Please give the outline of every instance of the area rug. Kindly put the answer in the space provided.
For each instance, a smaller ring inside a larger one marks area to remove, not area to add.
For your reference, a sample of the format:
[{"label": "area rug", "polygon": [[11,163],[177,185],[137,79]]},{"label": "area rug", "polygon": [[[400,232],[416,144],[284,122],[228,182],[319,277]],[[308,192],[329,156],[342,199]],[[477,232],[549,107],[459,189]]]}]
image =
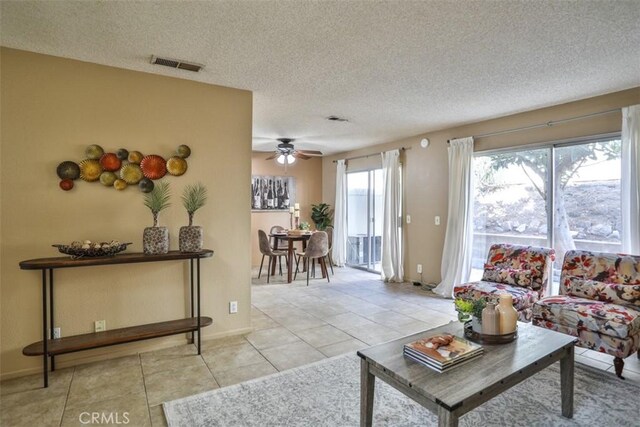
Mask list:
[{"label": "area rug", "polygon": [[[350,354],[330,359],[243,383],[164,403],[165,416],[170,427],[217,426],[359,426],[360,365],[358,356]],[[460,418],[460,426],[629,426],[638,422],[638,401],[640,386],[586,366],[575,363],[574,419],[567,419],[561,416],[559,377],[559,364],[556,363],[470,412]],[[433,414],[383,382],[376,380],[374,411],[374,426],[437,426],[437,417]]]}]

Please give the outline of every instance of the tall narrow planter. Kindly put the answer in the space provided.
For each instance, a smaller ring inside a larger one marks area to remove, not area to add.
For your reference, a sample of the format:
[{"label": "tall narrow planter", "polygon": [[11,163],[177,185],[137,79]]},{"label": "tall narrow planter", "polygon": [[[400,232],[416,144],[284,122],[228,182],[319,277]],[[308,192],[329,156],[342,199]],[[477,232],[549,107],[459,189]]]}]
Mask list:
[{"label": "tall narrow planter", "polygon": [[198,252],[202,250],[203,246],[203,230],[201,226],[182,226],[179,231],[179,248],[181,252]]},{"label": "tall narrow planter", "polygon": [[146,254],[166,254],[169,250],[169,231],[167,227],[161,226],[156,226],[152,227],[145,227],[143,234],[143,252]]}]

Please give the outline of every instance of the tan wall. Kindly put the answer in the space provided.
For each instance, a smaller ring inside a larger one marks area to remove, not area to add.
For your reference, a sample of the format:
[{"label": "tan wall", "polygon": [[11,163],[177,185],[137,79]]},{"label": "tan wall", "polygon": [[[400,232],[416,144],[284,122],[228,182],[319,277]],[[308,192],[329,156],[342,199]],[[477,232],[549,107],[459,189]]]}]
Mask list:
[{"label": "tan wall", "polygon": [[[401,147],[412,147],[401,156],[404,166],[404,200],[405,212],[411,215],[411,224],[405,224],[405,271],[408,280],[418,280],[420,276],[416,272],[416,264],[423,264],[423,282],[440,282],[440,268],[446,227],[448,183],[447,139],[477,135],[564,119],[640,103],[640,87],[624,91],[528,112],[420,135],[364,149],[323,158],[323,199],[335,204],[335,164],[333,160],[374,153]],[[475,143],[476,151],[561,140],[577,137],[617,132],[622,128],[620,112],[542,128],[505,135],[477,139]],[[350,162],[347,170],[357,170],[369,166],[380,167],[380,156],[375,156]],[[419,147],[420,139],[429,138],[431,145],[426,150]],[[435,215],[441,216],[441,226],[434,225]]]},{"label": "tan wall", "polygon": [[[249,197],[251,166],[252,96],[250,92],[2,48],[1,186],[2,208],[1,267],[1,371],[4,377],[39,371],[42,359],[22,356],[21,348],[41,338],[41,311],[40,274],[36,271],[22,271],[17,267],[20,260],[57,255],[51,244],[83,239],[132,241],[131,252],[141,251],[142,229],[152,223],[151,213],[143,206],[142,193],[135,187],[119,192],[96,183],[76,182],[76,187],[67,193],[59,189],[55,168],[61,160],[82,160],[86,145],[96,143],[111,151],[123,147],[167,156],[184,142],[193,148],[185,176],[165,178],[171,183],[173,205],[160,215],[160,224],[170,227],[172,249],[177,249],[177,229],[188,221],[179,199],[184,185],[200,181],[209,188],[209,203],[196,214],[195,223],[205,228],[205,247],[216,250],[213,258],[202,261],[202,313],[213,318],[215,323],[203,331],[204,338],[246,331],[250,326],[250,215],[246,205]],[[188,270],[184,262],[159,263],[59,270],[55,274],[55,326],[61,327],[63,336],[91,332],[95,320],[106,319],[107,329],[186,317]],[[71,354],[59,358],[59,366],[186,341],[185,335],[162,339]],[[238,300],[239,314],[228,315],[228,301]]]},{"label": "tan wall", "polygon": [[[287,167],[287,175],[295,178],[296,190],[296,198],[295,203],[299,203],[301,211],[300,222],[305,221],[314,226],[310,216],[311,212],[311,205],[322,202],[322,158],[312,158],[307,160],[297,160],[294,164]],[[259,250],[257,233],[261,228],[268,234],[271,227],[277,224],[289,229],[290,223],[290,216],[288,212],[251,212],[251,249],[253,266],[259,266],[262,257]],[[268,175],[285,176],[284,167],[273,160],[264,160],[270,153],[258,152],[252,152],[252,175]]]}]

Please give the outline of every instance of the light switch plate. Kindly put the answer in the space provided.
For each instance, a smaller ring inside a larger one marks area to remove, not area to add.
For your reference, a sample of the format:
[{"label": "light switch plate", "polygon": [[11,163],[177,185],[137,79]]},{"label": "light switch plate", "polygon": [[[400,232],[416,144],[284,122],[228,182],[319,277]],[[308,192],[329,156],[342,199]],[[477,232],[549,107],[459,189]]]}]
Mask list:
[{"label": "light switch plate", "polygon": [[406,217],[406,223],[409,224],[411,223],[411,216],[407,214]]}]

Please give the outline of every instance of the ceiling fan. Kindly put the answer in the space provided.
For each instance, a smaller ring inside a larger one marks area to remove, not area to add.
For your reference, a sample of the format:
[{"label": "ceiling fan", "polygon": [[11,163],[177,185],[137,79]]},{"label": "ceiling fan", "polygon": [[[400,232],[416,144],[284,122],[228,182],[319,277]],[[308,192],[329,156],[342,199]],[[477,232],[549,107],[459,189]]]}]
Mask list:
[{"label": "ceiling fan", "polygon": [[296,150],[292,143],[296,139],[288,138],[278,138],[279,143],[274,153],[267,157],[266,160],[277,159],[277,162],[285,165],[294,163],[296,159],[306,160],[316,156],[323,156],[322,152],[314,150]]}]

